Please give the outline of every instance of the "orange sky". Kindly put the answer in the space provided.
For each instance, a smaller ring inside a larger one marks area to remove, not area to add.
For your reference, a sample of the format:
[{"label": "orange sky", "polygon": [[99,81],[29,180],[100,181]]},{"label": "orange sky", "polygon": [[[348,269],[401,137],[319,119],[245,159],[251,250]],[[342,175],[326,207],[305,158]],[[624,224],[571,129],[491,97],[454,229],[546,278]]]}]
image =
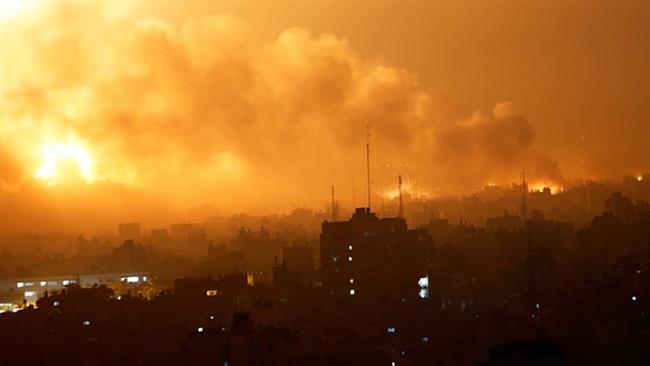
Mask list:
[{"label": "orange sky", "polygon": [[113,2],[86,4],[58,2],[42,3],[19,14],[2,16],[2,106],[0,178],[5,190],[18,194],[28,186],[51,183],[33,180],[44,165],[43,146],[63,146],[62,152],[83,148],[92,159],[92,181],[118,185],[173,206],[190,207],[208,203],[225,211],[286,210],[301,204],[319,207],[327,200],[330,184],[338,185],[342,200],[349,200],[353,175],[361,198],[366,124],[372,129],[373,190],[392,189],[397,173],[405,176],[410,185],[427,194],[464,192],[488,182],[510,182],[525,168],[534,180],[561,183],[578,177],[605,178],[650,171],[650,143],[650,44],[644,39],[650,32],[649,3],[426,3],[249,3],[151,1],[135,3]]},{"label": "orange sky", "polygon": [[347,38],[355,50],[367,57],[377,57],[416,73],[426,87],[443,93],[468,111],[490,109],[498,101],[512,100],[539,130],[539,141],[552,155],[566,164],[587,170],[595,175],[621,175],[633,170],[648,169],[650,123],[650,47],[646,39],[650,31],[650,5],[646,2],[607,1],[601,2],[526,2],[408,3],[322,2],[307,4],[228,3],[190,2],[181,11],[173,1],[135,7],[136,13],[158,16],[173,22],[181,22],[188,17],[216,11],[235,15],[256,24],[272,35],[288,27],[301,26]]}]

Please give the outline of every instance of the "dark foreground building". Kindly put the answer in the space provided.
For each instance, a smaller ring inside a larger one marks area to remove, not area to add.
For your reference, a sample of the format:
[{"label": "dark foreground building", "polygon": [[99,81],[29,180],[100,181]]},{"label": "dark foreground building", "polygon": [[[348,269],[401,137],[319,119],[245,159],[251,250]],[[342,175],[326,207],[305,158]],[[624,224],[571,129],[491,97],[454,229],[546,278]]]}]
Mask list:
[{"label": "dark foreground building", "polygon": [[379,218],[367,208],[357,208],[351,220],[340,222],[323,222],[320,240],[322,284],[331,294],[339,296],[351,296],[375,299],[381,301],[401,301],[411,298],[428,298],[428,284],[429,260],[432,243],[426,229],[408,229],[406,222],[403,218]]}]

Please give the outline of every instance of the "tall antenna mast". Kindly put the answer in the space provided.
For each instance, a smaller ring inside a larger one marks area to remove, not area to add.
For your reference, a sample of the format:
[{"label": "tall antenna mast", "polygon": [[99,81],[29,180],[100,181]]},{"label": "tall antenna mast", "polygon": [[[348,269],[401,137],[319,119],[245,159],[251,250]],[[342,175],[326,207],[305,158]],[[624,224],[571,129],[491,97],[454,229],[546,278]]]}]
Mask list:
[{"label": "tall antenna mast", "polygon": [[367,178],[367,182],[368,204],[368,211],[370,211],[371,205],[371,190],[370,169],[370,149],[369,140],[370,136],[369,129],[369,125],[367,125],[367,141],[366,148]]},{"label": "tall antenna mast", "polygon": [[335,222],[337,221],[337,210],[335,198],[335,188],[333,184],[331,187],[331,207],[332,221]]},{"label": "tall antenna mast", "polygon": [[399,208],[398,217],[403,219],[404,215],[403,199],[402,192],[402,179],[401,175],[398,175],[398,183],[399,203]]},{"label": "tall antenna mast", "polygon": [[521,213],[522,219],[524,222],[526,221],[528,216],[527,207],[527,196],[528,190],[525,172],[526,171],[522,171],[522,192]]},{"label": "tall antenna mast", "polygon": [[352,208],[353,210],[356,209],[356,192],[354,176],[354,166],[353,164],[352,171]]},{"label": "tall antenna mast", "polygon": [[539,328],[540,330],[542,326],[541,306],[538,301],[537,294],[536,267],[535,252],[535,246],[533,238],[533,232],[531,229],[531,222],[528,221],[527,200],[528,189],[525,172],[524,170],[522,173],[522,204],[521,211],[524,226],[526,243],[526,252],[528,272],[528,291],[530,311],[532,318]]}]

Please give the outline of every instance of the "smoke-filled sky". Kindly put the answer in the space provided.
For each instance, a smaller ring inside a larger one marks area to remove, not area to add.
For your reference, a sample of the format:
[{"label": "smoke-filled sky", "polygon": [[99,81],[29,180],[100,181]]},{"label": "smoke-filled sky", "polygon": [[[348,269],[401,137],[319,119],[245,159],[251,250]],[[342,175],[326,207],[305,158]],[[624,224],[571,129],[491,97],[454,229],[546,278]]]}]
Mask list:
[{"label": "smoke-filled sky", "polygon": [[349,208],[354,181],[357,206],[365,196],[365,149],[367,125],[370,131],[372,190],[376,196],[395,187],[397,174],[403,174],[415,193],[442,194],[466,192],[489,182],[505,183],[517,180],[523,169],[533,181],[561,185],[575,178],[605,178],[650,171],[650,42],[649,3],[496,4],[340,3],[250,3],[153,1],[134,3],[27,2],[23,8],[0,7],[2,30],[2,122],[0,126],[0,180],[6,217],[37,216],[43,225],[55,211],[64,226],[78,221],[75,215],[89,215],[99,222],[123,219],[145,220],[177,208],[210,205],[225,213],[285,211],[300,205],[320,207],[329,200],[330,185],[336,185],[339,199]]}]

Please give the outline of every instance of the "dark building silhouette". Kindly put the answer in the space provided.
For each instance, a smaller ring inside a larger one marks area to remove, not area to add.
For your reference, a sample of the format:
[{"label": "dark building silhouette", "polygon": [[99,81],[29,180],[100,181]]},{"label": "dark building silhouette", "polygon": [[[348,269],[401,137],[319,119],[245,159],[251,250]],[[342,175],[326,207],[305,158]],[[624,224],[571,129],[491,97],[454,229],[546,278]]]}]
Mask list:
[{"label": "dark building silhouette", "polygon": [[518,365],[541,366],[560,366],[564,365],[564,347],[554,341],[545,339],[533,339],[529,340],[519,340],[495,346],[488,351],[490,355],[490,361],[485,365],[496,366],[513,366]]},{"label": "dark building silhouette", "polygon": [[118,232],[119,238],[121,243],[128,240],[137,241],[140,239],[141,230],[140,223],[122,223],[118,225]]}]

